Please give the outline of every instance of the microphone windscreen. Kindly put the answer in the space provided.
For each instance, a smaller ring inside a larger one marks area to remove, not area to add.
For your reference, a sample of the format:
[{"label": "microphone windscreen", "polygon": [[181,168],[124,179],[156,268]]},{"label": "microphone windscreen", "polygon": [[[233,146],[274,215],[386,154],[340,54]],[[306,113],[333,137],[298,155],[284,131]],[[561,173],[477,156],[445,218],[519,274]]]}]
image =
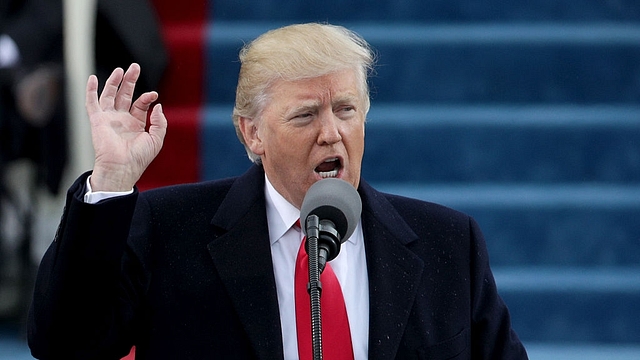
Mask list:
[{"label": "microphone windscreen", "polygon": [[344,242],[353,234],[361,216],[362,206],[361,199],[356,189],[349,183],[343,180],[336,178],[327,178],[318,181],[311,186],[307,192],[303,201],[301,209],[301,217],[305,224],[302,228],[306,235],[306,220],[309,215],[317,215],[320,220],[330,220],[336,225],[336,229],[340,235],[340,243]]}]

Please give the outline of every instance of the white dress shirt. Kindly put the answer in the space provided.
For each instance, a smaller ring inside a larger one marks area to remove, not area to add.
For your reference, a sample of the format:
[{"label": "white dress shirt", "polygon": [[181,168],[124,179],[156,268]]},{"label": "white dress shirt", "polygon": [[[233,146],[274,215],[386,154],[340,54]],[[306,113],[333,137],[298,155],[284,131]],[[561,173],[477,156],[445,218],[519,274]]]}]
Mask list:
[{"label": "white dress shirt", "polygon": [[[300,211],[284,199],[273,187],[266,176],[265,186],[266,208],[272,255],[280,314],[285,359],[298,359],[295,310],[294,283],[295,263],[299,247],[303,237],[302,231],[293,226],[300,216]],[[329,263],[336,275],[341,286],[345,301],[351,333],[355,359],[368,359],[369,299],[368,282],[365,252],[361,222],[359,222],[352,236],[342,244],[339,255]]]}]

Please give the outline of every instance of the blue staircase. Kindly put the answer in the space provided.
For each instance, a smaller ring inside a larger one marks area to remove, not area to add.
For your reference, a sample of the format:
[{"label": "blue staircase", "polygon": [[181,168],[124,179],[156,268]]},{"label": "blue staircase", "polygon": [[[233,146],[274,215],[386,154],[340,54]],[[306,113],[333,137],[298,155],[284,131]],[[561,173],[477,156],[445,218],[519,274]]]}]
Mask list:
[{"label": "blue staircase", "polygon": [[268,29],[295,22],[323,21],[347,26],[364,36],[379,53],[378,68],[372,80],[372,108],[368,118],[363,177],[382,190],[440,203],[468,212],[478,220],[486,237],[499,290],[511,310],[514,327],[529,348],[531,359],[640,359],[640,3],[636,0],[599,1],[537,0],[529,3],[504,0],[398,1],[333,0],[286,3],[274,0],[245,2],[215,0],[211,9],[211,23],[208,34],[206,107],[202,131],[202,177],[208,180],[242,173],[250,164],[236,138],[230,119],[238,71],[237,52],[242,45]]}]

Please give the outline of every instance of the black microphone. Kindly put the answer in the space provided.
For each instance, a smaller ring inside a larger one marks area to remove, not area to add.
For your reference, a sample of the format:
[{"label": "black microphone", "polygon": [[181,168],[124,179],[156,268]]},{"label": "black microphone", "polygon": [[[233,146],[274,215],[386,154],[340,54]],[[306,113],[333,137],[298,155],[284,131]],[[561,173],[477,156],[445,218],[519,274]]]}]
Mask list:
[{"label": "black microphone", "polygon": [[[311,186],[306,194],[301,207],[301,217],[304,221],[303,231],[307,237],[310,229],[309,218],[317,215],[319,232],[318,241],[318,252],[320,271],[324,269],[326,262],[334,259],[339,253],[341,244],[351,236],[358,224],[362,209],[362,204],[359,194],[351,184],[343,180],[335,178],[327,178],[318,181]],[[311,226],[315,226],[315,220]]]}]

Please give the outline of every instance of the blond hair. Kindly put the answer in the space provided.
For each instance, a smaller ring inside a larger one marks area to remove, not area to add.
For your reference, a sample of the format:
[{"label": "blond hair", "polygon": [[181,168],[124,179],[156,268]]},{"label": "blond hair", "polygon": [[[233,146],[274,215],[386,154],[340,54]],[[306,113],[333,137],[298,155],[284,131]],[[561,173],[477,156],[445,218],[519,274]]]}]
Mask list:
[{"label": "blond hair", "polygon": [[239,127],[239,117],[258,119],[268,100],[268,89],[275,80],[293,81],[317,77],[352,68],[356,73],[362,98],[365,117],[370,105],[367,78],[373,67],[374,55],[368,43],[356,33],[340,26],[316,23],[306,23],[287,26],[269,31],[244,46],[241,50],[239,56],[241,64],[233,113],[233,121],[237,136],[245,148],[250,159],[254,162],[260,162],[259,156],[251,152],[245,142]]}]

